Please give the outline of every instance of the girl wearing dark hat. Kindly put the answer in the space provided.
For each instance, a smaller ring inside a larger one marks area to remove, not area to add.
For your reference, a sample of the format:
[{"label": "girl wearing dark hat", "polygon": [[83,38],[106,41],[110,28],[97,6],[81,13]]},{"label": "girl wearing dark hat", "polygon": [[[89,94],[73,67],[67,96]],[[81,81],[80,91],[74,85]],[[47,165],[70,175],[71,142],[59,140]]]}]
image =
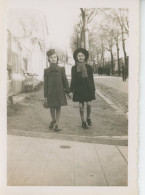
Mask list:
[{"label": "girl wearing dark hat", "polygon": [[[88,51],[82,48],[79,48],[74,52],[73,57],[75,61],[75,65],[72,67],[71,74],[71,82],[70,89],[73,94],[73,101],[75,102],[79,102],[80,112],[80,114],[82,122],[82,128],[86,129],[89,127],[87,126],[92,126],[91,117],[90,119],[91,109],[91,101],[94,100],[95,100],[95,88],[93,74],[93,70],[91,66],[86,63],[89,56],[89,55]],[[87,116],[85,121],[84,112],[84,105],[85,101],[87,105]]]},{"label": "girl wearing dark hat", "polygon": [[52,49],[47,52],[48,60],[50,64],[50,67],[45,69],[44,72],[44,90],[45,104],[47,101],[47,107],[51,108],[50,109],[50,113],[52,118],[51,124],[50,122],[49,128],[53,128],[54,126],[55,131],[59,131],[60,129],[58,125],[59,125],[59,121],[61,112],[61,106],[66,106],[67,104],[66,96],[65,93],[68,94],[69,94],[69,86],[68,81],[66,77],[65,70],[63,67],[59,67],[58,64],[58,58],[54,49]]}]

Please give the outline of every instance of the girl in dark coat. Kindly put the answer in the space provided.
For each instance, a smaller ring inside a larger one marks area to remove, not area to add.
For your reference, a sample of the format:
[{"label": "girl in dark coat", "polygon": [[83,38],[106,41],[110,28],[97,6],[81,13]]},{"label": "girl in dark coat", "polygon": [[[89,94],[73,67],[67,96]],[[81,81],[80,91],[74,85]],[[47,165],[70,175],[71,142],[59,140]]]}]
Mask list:
[{"label": "girl in dark coat", "polygon": [[[91,117],[90,119],[91,109],[91,101],[94,100],[95,100],[95,88],[93,76],[93,70],[91,66],[86,63],[87,60],[89,56],[88,51],[82,48],[80,48],[76,50],[73,55],[75,62],[75,66],[72,67],[71,74],[71,82],[70,89],[73,94],[73,101],[75,102],[79,102],[80,112],[80,114],[82,122],[82,128],[86,129],[89,127],[87,126],[92,126]],[[87,106],[87,116],[85,121],[84,114],[84,102],[86,102]]]},{"label": "girl in dark coat", "polygon": [[68,94],[69,94],[69,86],[68,81],[65,74],[65,69],[61,67],[58,66],[58,58],[56,54],[54,49],[52,49],[47,52],[48,59],[50,63],[50,67],[45,69],[44,72],[44,93],[45,101],[50,109],[50,113],[52,118],[52,120],[49,126],[49,128],[53,128],[54,126],[55,131],[59,131],[60,130],[58,126],[61,112],[61,106],[66,106],[67,104],[66,96],[65,93]]}]

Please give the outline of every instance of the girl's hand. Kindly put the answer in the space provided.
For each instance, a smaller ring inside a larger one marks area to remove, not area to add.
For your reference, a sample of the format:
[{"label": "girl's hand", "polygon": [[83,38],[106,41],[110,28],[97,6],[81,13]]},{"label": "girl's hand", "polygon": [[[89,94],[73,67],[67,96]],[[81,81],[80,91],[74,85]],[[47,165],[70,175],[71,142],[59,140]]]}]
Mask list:
[{"label": "girl's hand", "polygon": [[72,94],[70,93],[66,95],[68,96],[67,97],[71,99],[72,99]]},{"label": "girl's hand", "polygon": [[73,97],[73,93],[69,93],[70,98],[72,99]]},{"label": "girl's hand", "polygon": [[67,94],[67,97],[70,98],[71,98],[70,94]]}]

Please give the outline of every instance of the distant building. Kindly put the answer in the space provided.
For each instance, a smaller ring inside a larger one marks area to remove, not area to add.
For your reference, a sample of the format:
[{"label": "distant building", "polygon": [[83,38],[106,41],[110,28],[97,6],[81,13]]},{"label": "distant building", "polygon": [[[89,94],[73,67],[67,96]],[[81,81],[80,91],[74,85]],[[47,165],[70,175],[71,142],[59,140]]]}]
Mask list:
[{"label": "distant building", "polygon": [[[48,33],[48,29],[46,29],[45,20],[46,19],[42,16],[37,17],[36,13],[35,15],[35,19],[38,18],[37,24],[36,24],[34,19],[34,27],[33,31],[29,34],[28,35],[25,31],[25,25],[27,25],[26,29],[31,26],[30,25],[28,21],[27,23],[27,15],[21,16],[21,22],[17,20],[18,15],[13,15],[14,12],[10,12],[8,19],[7,34],[8,34],[7,43],[7,61],[8,83],[8,96],[10,96],[18,94],[23,92],[24,90],[25,75],[28,74],[35,75],[36,79],[42,82],[43,78],[44,69],[46,66],[46,46]],[[40,31],[36,31],[35,28],[38,24],[39,26]],[[21,24],[21,23],[23,20],[23,30]],[[31,18],[33,19],[33,14]]]}]

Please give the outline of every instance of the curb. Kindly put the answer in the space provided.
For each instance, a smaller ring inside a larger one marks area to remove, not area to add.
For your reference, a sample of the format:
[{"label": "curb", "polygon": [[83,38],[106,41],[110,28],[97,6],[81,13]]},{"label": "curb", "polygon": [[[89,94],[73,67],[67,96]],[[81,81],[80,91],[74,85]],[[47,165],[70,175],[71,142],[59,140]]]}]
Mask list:
[{"label": "curb", "polygon": [[13,135],[20,136],[31,137],[35,137],[40,138],[61,140],[74,141],[90,143],[103,144],[111,145],[128,146],[128,136],[93,136],[95,137],[87,136],[83,136],[73,135],[57,133],[56,132],[52,133],[36,132],[30,131],[12,130],[8,130],[8,134]]}]

